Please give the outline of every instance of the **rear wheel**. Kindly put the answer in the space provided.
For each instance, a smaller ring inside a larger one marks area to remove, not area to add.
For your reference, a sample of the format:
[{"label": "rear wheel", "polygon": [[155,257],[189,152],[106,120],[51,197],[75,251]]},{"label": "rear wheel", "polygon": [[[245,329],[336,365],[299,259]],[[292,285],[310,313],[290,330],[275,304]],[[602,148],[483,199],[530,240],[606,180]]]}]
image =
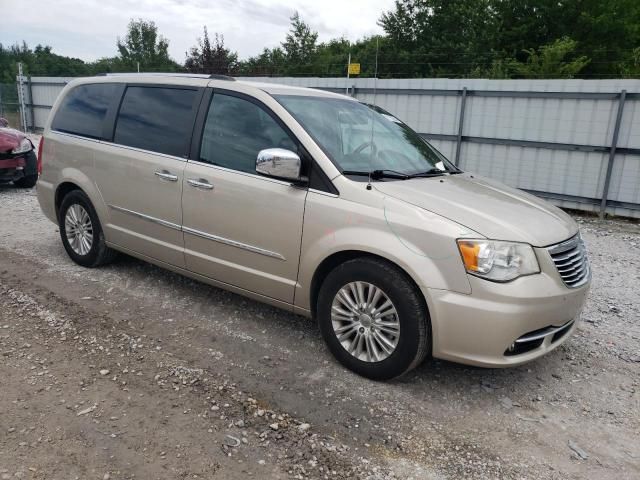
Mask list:
[{"label": "rear wheel", "polygon": [[80,265],[91,268],[105,264],[113,260],[116,255],[115,251],[106,246],[102,228],[94,208],[86,194],[79,190],[73,190],[63,198],[58,215],[61,239],[64,247],[71,259]]},{"label": "rear wheel", "polygon": [[335,268],[323,282],[318,296],[317,313],[321,332],[329,348],[337,359],[348,368],[359,374],[372,379],[385,380],[399,376],[419,365],[429,352],[431,343],[429,315],[422,295],[403,271],[391,264],[379,259],[365,257],[348,261]]},{"label": "rear wheel", "polygon": [[33,188],[36,184],[38,179],[38,175],[34,175],[30,175],[26,176],[14,181],[14,185],[20,188]]}]

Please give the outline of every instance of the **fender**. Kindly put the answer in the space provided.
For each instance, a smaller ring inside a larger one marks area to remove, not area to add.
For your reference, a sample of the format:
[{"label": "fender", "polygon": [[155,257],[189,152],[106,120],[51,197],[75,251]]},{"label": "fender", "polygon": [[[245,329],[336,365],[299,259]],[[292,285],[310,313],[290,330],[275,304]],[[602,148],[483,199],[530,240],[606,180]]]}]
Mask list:
[{"label": "fender", "polygon": [[471,288],[455,242],[451,238],[479,235],[445,218],[391,197],[379,196],[380,205],[365,205],[311,192],[307,197],[298,281],[294,304],[301,309],[310,309],[311,285],[315,271],[324,260],[338,253],[348,251],[359,251],[379,256],[397,265],[405,271],[421,289],[444,289],[466,294],[471,293]]}]

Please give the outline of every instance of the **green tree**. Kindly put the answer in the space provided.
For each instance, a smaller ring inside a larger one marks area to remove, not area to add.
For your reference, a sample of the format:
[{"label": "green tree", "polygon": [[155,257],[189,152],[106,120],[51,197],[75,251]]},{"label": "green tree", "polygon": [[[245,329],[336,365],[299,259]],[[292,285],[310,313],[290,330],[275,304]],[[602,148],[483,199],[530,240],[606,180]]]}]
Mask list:
[{"label": "green tree", "polygon": [[139,67],[141,71],[176,71],[180,67],[169,57],[168,50],[169,43],[167,39],[158,34],[158,30],[155,22],[141,19],[135,20],[129,21],[127,33],[123,39],[117,38],[117,46],[122,67],[127,68],[134,71]]},{"label": "green tree", "polygon": [[299,13],[296,11],[291,18],[291,27],[289,32],[286,36],[285,41],[281,44],[285,57],[291,68],[303,66],[311,62],[316,51],[316,45],[318,33],[311,30],[310,26],[301,19]]},{"label": "green tree", "polygon": [[211,44],[206,26],[205,25],[203,38],[198,38],[198,45],[191,48],[190,52],[185,61],[185,69],[189,72],[196,73],[223,74],[227,75],[233,73],[237,68],[238,58],[237,53],[230,51],[224,44],[224,37],[215,32],[214,37],[214,41],[213,45]]},{"label": "green tree", "polygon": [[567,37],[564,37],[541,47],[537,50],[532,49],[525,51],[528,55],[526,62],[515,64],[515,70],[518,75],[527,78],[573,78],[590,63],[590,59],[585,56],[570,58],[576,50],[577,42]]},{"label": "green tree", "polygon": [[379,21],[390,40],[396,44],[396,48],[405,53],[404,57],[410,57],[417,68],[409,68],[407,73],[416,71],[419,75],[448,76],[464,75],[480,65],[484,65],[491,62],[495,56],[491,46],[491,38],[495,28],[496,21],[491,4],[492,0],[396,0],[394,10],[383,13]]}]

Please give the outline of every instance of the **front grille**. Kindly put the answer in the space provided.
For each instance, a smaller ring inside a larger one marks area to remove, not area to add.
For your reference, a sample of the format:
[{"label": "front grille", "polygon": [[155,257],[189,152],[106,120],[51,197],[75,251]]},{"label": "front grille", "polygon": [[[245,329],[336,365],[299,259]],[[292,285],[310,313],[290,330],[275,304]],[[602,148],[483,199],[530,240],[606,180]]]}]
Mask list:
[{"label": "front grille", "polygon": [[570,239],[554,246],[548,247],[548,250],[555,265],[565,285],[571,288],[579,287],[588,281],[590,274],[590,268],[586,253],[586,249],[582,239],[579,234]]}]

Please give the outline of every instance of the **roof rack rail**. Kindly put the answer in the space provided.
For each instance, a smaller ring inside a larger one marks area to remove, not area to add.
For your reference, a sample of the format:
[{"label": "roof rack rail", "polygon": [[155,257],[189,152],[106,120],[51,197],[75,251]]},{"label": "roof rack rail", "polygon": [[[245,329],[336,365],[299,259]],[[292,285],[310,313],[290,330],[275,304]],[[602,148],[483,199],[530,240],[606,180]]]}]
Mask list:
[{"label": "roof rack rail", "polygon": [[212,74],[208,77],[211,79],[221,80],[226,81],[236,81],[236,79],[230,76],[219,74]]},{"label": "roof rack rail", "polygon": [[195,74],[189,73],[167,72],[118,72],[116,73],[106,73],[101,75],[112,76],[139,76],[143,77],[148,76],[153,76],[164,77],[168,76],[173,77],[196,78],[200,78],[205,79],[209,78],[209,74]]}]

